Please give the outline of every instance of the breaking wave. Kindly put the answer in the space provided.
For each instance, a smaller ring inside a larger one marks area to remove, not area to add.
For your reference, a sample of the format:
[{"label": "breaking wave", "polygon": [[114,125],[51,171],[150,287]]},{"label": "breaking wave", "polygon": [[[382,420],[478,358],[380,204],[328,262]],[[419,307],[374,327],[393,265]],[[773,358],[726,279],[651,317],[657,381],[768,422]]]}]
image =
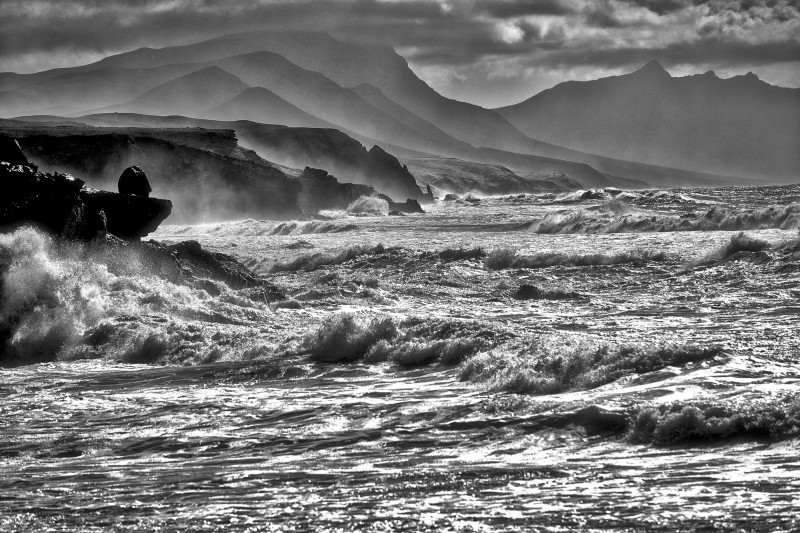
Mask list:
[{"label": "breaking wave", "polygon": [[408,318],[398,322],[389,317],[366,317],[343,313],[329,317],[317,330],[306,335],[301,343],[301,349],[316,361],[332,363],[360,360],[369,363],[389,361],[400,366],[415,366],[437,362],[446,365],[456,364],[479,351],[488,349],[504,338],[504,334],[493,330],[475,322],[466,322],[416,318]]},{"label": "breaking wave", "polygon": [[628,440],[638,443],[652,443],[660,445],[671,445],[695,442],[727,440],[736,438],[767,439],[775,440],[800,436],[800,396],[790,395],[781,398],[750,402],[733,402],[727,405],[701,402],[689,403],[676,403],[643,409],[632,414],[628,434]]},{"label": "breaking wave", "polygon": [[338,265],[349,261],[363,255],[368,255],[381,254],[387,250],[381,243],[375,246],[361,245],[351,246],[339,251],[325,253],[321,252],[301,255],[287,262],[275,264],[272,268],[272,272],[294,272],[303,270],[307,271],[319,269],[325,266]]},{"label": "breaking wave", "polygon": [[504,349],[479,354],[467,360],[461,368],[461,380],[484,383],[489,390],[524,394],[553,394],[573,390],[585,390],[595,388],[615,381],[626,376],[651,372],[671,366],[682,366],[691,363],[713,359],[724,354],[719,347],[682,346],[670,345],[655,348],[635,345],[615,346],[591,344],[580,340],[573,342],[569,339],[538,340],[524,349],[517,351]]},{"label": "breaking wave", "polygon": [[269,231],[268,235],[297,235],[312,234],[341,233],[358,229],[358,226],[353,224],[340,224],[328,222],[313,221],[301,222],[294,221],[279,224]]},{"label": "breaking wave", "polygon": [[715,207],[704,212],[691,212],[680,215],[644,213],[630,210],[615,200],[604,205],[570,211],[560,211],[549,213],[543,218],[524,227],[538,233],[555,234],[590,233],[594,234],[636,232],[712,231],[730,231],[776,229],[790,230],[800,228],[800,205],[796,204],[785,207],[770,207],[759,209],[740,211]]},{"label": "breaking wave", "polygon": [[389,213],[389,204],[384,200],[380,198],[362,196],[350,204],[345,211],[350,214],[386,215]]},{"label": "breaking wave", "polygon": [[484,264],[487,269],[494,270],[499,270],[511,268],[547,268],[555,266],[579,266],[612,265],[631,263],[644,263],[654,261],[663,261],[668,258],[665,253],[645,250],[636,250],[612,254],[568,254],[549,252],[542,252],[529,255],[520,255],[517,251],[510,248],[496,248],[485,259]]},{"label": "breaking wave", "polygon": [[47,361],[101,358],[138,363],[179,364],[247,359],[261,343],[246,326],[256,321],[268,323],[272,314],[267,294],[257,288],[232,290],[222,281],[176,276],[177,268],[170,269],[148,256],[146,250],[130,245],[118,248],[88,244],[58,242],[33,228],[23,228],[12,233],[0,235],[0,364],[15,365]]}]

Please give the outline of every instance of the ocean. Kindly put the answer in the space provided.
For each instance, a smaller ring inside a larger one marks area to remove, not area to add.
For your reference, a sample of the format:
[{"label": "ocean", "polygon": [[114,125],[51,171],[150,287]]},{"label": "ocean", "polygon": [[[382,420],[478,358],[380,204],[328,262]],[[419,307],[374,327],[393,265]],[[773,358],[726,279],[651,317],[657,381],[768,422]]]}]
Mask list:
[{"label": "ocean", "polygon": [[204,249],[230,255],[275,285],[285,298],[213,281],[210,286],[165,277],[146,260],[55,241],[31,227],[0,235],[2,286],[0,334],[21,365],[0,370],[0,530],[5,531],[765,531],[800,531],[800,185],[644,191],[593,190],[570,193],[457,198],[426,206],[424,215],[388,216],[385,201],[363,201],[311,221],[248,220],[162,227],[150,237],[165,243],[197,240]]}]

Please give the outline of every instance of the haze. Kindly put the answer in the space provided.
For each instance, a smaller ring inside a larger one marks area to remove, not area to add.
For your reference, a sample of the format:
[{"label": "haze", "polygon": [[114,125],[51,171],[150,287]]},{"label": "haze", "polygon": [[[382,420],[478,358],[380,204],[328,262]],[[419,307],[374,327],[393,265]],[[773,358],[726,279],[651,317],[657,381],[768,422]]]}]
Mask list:
[{"label": "haze", "polygon": [[251,30],[322,30],[341,40],[392,47],[407,60],[413,71],[442,95],[490,108],[513,104],[566,80],[590,80],[632,71],[653,58],[658,60],[674,77],[714,70],[722,78],[751,71],[768,83],[785,87],[800,87],[800,2],[793,0],[517,0],[479,0],[457,1],[431,0],[313,0],[214,2],[206,0],[108,0],[69,0],[56,2],[41,0],[4,0],[0,6],[0,72],[34,72],[56,67],[69,67],[93,62],[109,55],[142,47],[158,47],[195,42],[227,34]]}]

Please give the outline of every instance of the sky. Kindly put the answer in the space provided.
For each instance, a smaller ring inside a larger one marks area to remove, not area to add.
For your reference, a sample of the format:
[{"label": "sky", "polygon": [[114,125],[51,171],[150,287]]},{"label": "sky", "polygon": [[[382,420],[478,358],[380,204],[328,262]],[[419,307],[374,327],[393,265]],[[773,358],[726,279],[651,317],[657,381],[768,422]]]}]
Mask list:
[{"label": "sky", "polygon": [[145,46],[156,47],[190,43],[230,33],[260,29],[309,29],[326,31],[342,40],[393,46],[424,81],[446,96],[490,107],[513,104],[564,81],[593,79],[630,72],[655,58],[674,76],[714,71],[722,78],[751,71],[767,82],[786,87],[800,87],[800,0],[297,0],[0,0],[0,70],[22,73],[90,63],[105,56]]}]

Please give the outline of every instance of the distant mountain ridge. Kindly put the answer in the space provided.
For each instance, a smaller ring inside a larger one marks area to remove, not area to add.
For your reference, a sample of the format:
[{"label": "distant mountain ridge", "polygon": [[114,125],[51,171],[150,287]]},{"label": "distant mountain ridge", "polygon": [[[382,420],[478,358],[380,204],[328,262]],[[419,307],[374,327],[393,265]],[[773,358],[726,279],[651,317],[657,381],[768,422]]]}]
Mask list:
[{"label": "distant mountain ridge", "polygon": [[752,73],[722,80],[710,71],[700,75],[673,77],[657,62],[653,61],[633,73],[591,81],[562,83],[519,104],[498,109],[501,114],[530,136],[577,150],[609,157],[683,169],[778,181],[792,181],[800,178],[800,90],[776,87],[761,81]]},{"label": "distant mountain ridge", "polygon": [[[512,113],[487,109],[443,97],[415,75],[404,58],[388,47],[369,47],[340,41],[322,32],[251,32],[225,36],[194,44],[156,49],[145,48],[108,57],[91,65],[24,75],[0,73],[0,115],[10,117],[9,110],[25,108],[25,115],[40,114],[77,117],[102,111],[166,116],[177,115],[238,123],[240,129],[248,121],[297,127],[337,129],[365,144],[379,144],[400,157],[438,156],[489,165],[502,165],[522,175],[565,174],[589,187],[633,187],[736,184],[758,181],[761,176],[732,179],[716,173],[681,170],[680,158],[671,159],[668,166],[641,162],[641,150],[628,149],[624,158],[595,153],[530,135],[530,125]],[[91,92],[96,79],[110,76],[111,83],[94,99]],[[64,79],[72,80],[73,89],[57,94]],[[664,70],[652,65],[651,77],[663,77]],[[37,91],[45,95],[37,101],[26,98]],[[626,139],[607,141],[635,146]],[[546,125],[554,130],[565,129],[558,124]],[[47,102],[57,102],[58,106],[44,107]],[[79,103],[95,102],[81,109]]]}]

